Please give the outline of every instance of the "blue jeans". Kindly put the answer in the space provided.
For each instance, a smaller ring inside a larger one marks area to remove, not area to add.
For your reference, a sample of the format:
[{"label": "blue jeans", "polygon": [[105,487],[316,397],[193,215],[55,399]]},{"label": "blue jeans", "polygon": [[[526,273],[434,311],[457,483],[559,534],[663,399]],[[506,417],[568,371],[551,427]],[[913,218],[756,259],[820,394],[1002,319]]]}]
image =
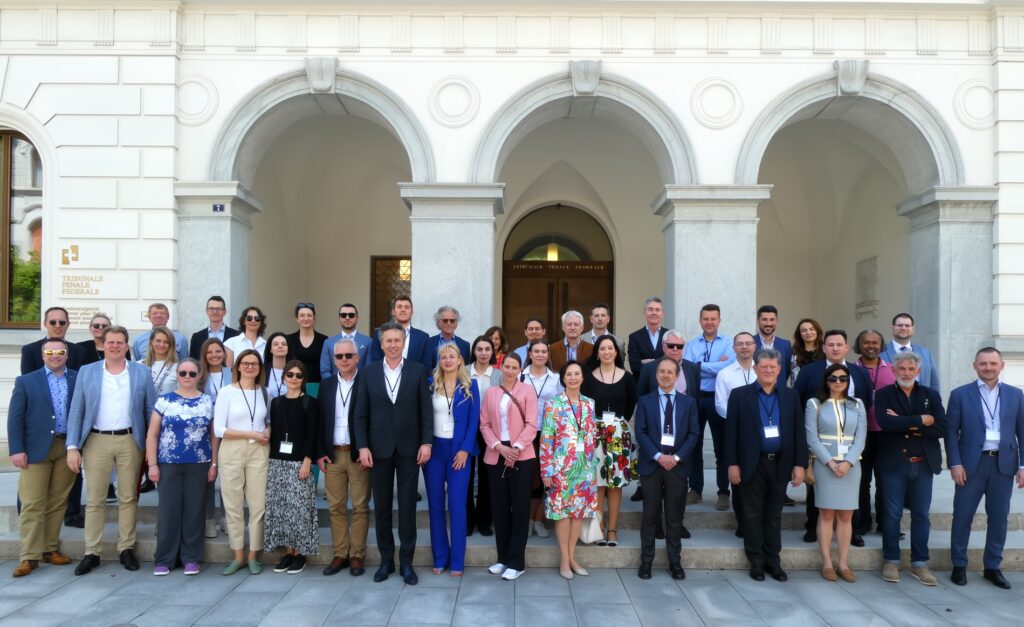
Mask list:
[{"label": "blue jeans", "polygon": [[930,529],[929,515],[932,492],[933,475],[926,461],[915,463],[904,461],[898,467],[886,470],[880,473],[885,503],[882,529],[883,541],[883,558],[888,562],[900,562],[899,534],[904,502],[908,505],[911,511],[911,564],[922,564],[929,559],[928,544]]}]

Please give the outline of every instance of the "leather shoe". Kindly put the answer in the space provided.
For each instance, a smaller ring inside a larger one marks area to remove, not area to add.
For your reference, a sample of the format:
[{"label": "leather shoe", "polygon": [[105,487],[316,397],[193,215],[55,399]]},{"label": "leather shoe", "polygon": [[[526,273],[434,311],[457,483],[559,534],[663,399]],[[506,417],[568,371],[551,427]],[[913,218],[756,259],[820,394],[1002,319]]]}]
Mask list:
[{"label": "leather shoe", "polygon": [[405,583],[409,585],[416,585],[418,582],[418,577],[414,571],[411,565],[402,565],[400,571],[401,575]]},{"label": "leather shoe", "polygon": [[865,547],[865,542],[861,534],[853,534],[851,541],[851,545],[855,547]]},{"label": "leather shoe", "polygon": [[120,552],[120,562],[126,570],[133,571],[137,571],[139,568],[139,563],[132,549],[126,549]]},{"label": "leather shoe", "polygon": [[643,493],[642,488],[638,487],[632,496],[630,500],[633,502],[639,502],[643,500]]},{"label": "leather shoe", "polygon": [[359,576],[364,574],[365,572],[364,562],[363,558],[353,557],[350,560],[350,575],[355,576]]},{"label": "leather shoe", "polygon": [[388,563],[386,564],[382,563],[376,572],[373,578],[374,582],[380,583],[386,580],[390,574],[395,572],[395,567],[393,563]]},{"label": "leather shoe", "polygon": [[962,567],[954,566],[951,573],[950,578],[951,582],[959,586],[964,586],[967,584],[966,567]]},{"label": "leather shoe", "polygon": [[65,516],[64,521],[64,525],[68,527],[80,528],[84,528],[84,516],[81,513]]},{"label": "leather shoe", "polygon": [[680,538],[683,539],[688,539],[692,538],[691,533],[685,525],[681,526]]},{"label": "leather shoe", "polygon": [[644,563],[642,562],[638,570],[638,578],[646,580],[651,579],[652,575],[651,570],[651,563]]},{"label": "leather shoe", "polygon": [[98,567],[100,564],[100,560],[98,556],[90,554],[86,554],[77,566],[74,572],[77,577],[89,573],[94,568]]},{"label": "leather shoe", "polygon": [[783,569],[779,568],[766,568],[767,574],[777,581],[784,582],[788,580],[788,575]]},{"label": "leather shoe", "polygon": [[983,573],[983,577],[998,587],[1007,590],[1011,589],[1011,585],[1005,578],[999,569],[984,569]]},{"label": "leather shoe", "polygon": [[681,580],[685,579],[685,571],[681,565],[670,565],[669,570],[671,578],[675,580]]},{"label": "leather shoe", "polygon": [[72,562],[71,558],[57,551],[47,552],[42,554],[42,558],[45,563],[56,565],[66,565]]},{"label": "leather shoe", "polygon": [[806,531],[802,538],[805,543],[812,543],[817,542],[817,536],[816,532],[810,531]]},{"label": "leather shoe", "polygon": [[665,530],[663,526],[659,525],[656,529],[655,534],[655,538],[658,539],[665,539],[666,537]]},{"label": "leather shoe", "polygon": [[335,575],[343,569],[349,566],[349,559],[335,556],[327,566],[323,570],[323,575],[328,576]]},{"label": "leather shoe", "polygon": [[482,527],[478,529],[478,531],[481,536],[489,537],[493,535],[493,531],[491,527]]},{"label": "leather shoe", "polygon": [[30,574],[34,570],[38,568],[38,560],[22,560],[18,566],[12,571],[12,577],[21,577]]},{"label": "leather shoe", "polygon": [[763,569],[758,567],[751,567],[749,571],[750,577],[756,581],[760,582],[765,580],[765,573]]}]

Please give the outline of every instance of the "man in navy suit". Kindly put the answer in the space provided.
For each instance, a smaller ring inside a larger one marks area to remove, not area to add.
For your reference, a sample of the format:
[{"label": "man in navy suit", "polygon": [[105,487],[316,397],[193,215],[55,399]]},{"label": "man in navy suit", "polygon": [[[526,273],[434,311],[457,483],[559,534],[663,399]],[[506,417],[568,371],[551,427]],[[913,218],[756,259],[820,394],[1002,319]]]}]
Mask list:
[{"label": "man in navy suit", "polygon": [[321,380],[330,379],[338,374],[338,364],[335,359],[334,348],[338,341],[345,339],[351,340],[355,344],[358,355],[358,362],[360,366],[368,365],[370,348],[372,341],[370,337],[357,330],[359,316],[357,307],[351,303],[345,303],[339,307],[339,321],[341,332],[330,337],[325,341],[320,360]]},{"label": "man in navy suit", "polygon": [[201,359],[200,352],[203,343],[212,336],[223,342],[235,336],[239,335],[239,331],[226,325],[224,320],[227,313],[225,300],[220,296],[214,295],[207,300],[205,313],[208,319],[208,326],[196,332],[191,336],[189,346],[189,356],[197,360]]},{"label": "man in navy suit", "polygon": [[951,542],[952,571],[951,580],[958,585],[966,585],[967,549],[973,519],[983,495],[985,499],[987,522],[983,577],[998,587],[1010,590],[1010,584],[1000,571],[1014,477],[1019,488],[1024,488],[1024,396],[1020,389],[1000,382],[999,377],[1005,365],[1000,351],[992,346],[978,350],[973,365],[979,379],[952,391],[948,404],[946,447],[948,462],[955,488]]},{"label": "man in navy suit", "polygon": [[773,349],[780,353],[781,363],[781,370],[779,380],[784,384],[789,380],[792,346],[790,341],[776,336],[778,317],[778,309],[772,305],[763,305],[757,311],[757,322],[758,332],[755,337],[756,346],[758,350],[765,348]]},{"label": "man in navy suit", "polygon": [[[824,372],[830,364],[844,363],[850,372],[849,393],[862,401],[866,409],[873,406],[873,388],[870,376],[866,369],[846,360],[849,348],[846,332],[838,329],[825,331],[823,350],[827,359],[808,364],[801,368],[793,388],[799,395],[802,416],[808,400],[816,395],[823,383]],[[817,532],[818,512],[814,500],[814,490],[812,485],[808,485],[807,489],[805,533],[802,540],[809,543],[817,542]],[[864,547],[863,536],[855,529],[851,544],[858,547]],[[859,519],[859,510],[853,514],[855,519]]]},{"label": "man in navy suit", "polygon": [[628,337],[628,349],[627,353],[630,370],[634,376],[639,374],[643,365],[662,356],[662,344],[664,333],[669,330],[662,326],[664,315],[662,300],[656,296],[652,296],[645,301],[643,312],[645,319],[645,327],[631,333]]},{"label": "man in navy suit", "polygon": [[779,352],[763,348],[754,355],[757,382],[732,390],[728,401],[723,452],[730,483],[741,493],[740,506],[743,518],[744,546],[750,565],[750,576],[757,581],[763,581],[766,572],[779,582],[789,578],[781,566],[781,515],[788,481],[798,488],[803,481],[808,454],[802,409],[796,393],[784,385],[778,385],[781,362]]},{"label": "man in navy suit", "polygon": [[[413,306],[410,296],[398,296],[392,302],[391,314],[392,320],[402,326],[406,335],[401,358],[422,364],[425,368],[429,368],[430,362],[427,346],[429,338],[427,333],[419,329],[412,327]],[[369,363],[378,362],[384,359],[385,352],[382,347],[380,328],[374,335],[371,347]]]},{"label": "man in navy suit", "polygon": [[[44,366],[45,361],[42,357],[42,346],[50,338],[64,339],[69,329],[69,319],[67,310],[62,307],[57,306],[48,308],[44,313],[43,320],[47,337],[22,346],[21,354],[20,373],[24,375],[37,370]],[[76,344],[68,343],[67,348],[67,367],[76,371],[81,367],[84,355],[82,348]]]},{"label": "man in navy suit", "polygon": [[655,547],[656,528],[661,520],[664,507],[666,525],[666,544],[671,578],[679,580],[686,578],[681,562],[681,533],[690,462],[699,438],[699,421],[696,403],[693,399],[678,392],[675,386],[680,373],[679,361],[669,356],[664,356],[655,363],[658,391],[639,397],[634,418],[639,449],[638,469],[644,496],[641,536],[641,563],[637,575],[642,579],[650,579]]},{"label": "man in navy suit", "polygon": [[50,338],[43,343],[40,350],[45,366],[33,372],[17,377],[8,412],[8,435],[10,458],[13,465],[20,470],[18,493],[22,503],[19,533],[21,544],[20,564],[13,571],[13,577],[25,576],[38,567],[39,560],[56,565],[66,565],[72,560],[59,552],[59,536],[67,500],[76,476],[68,466],[65,446],[67,435],[68,411],[77,373],[66,368],[68,345],[62,338]]},{"label": "man in navy suit", "polygon": [[912,351],[921,358],[920,373],[917,380],[922,384],[938,392],[940,388],[939,371],[929,350],[920,344],[912,344],[911,340],[915,331],[915,321],[909,313],[899,313],[892,319],[892,341],[886,345],[880,356],[887,362],[893,364],[896,353]]},{"label": "man in navy suit", "polygon": [[434,322],[440,332],[429,338],[426,350],[428,361],[427,366],[432,373],[438,362],[438,350],[442,345],[453,342],[456,344],[463,359],[463,364],[472,364],[473,360],[468,342],[454,334],[462,317],[456,308],[448,305],[443,305],[434,313]]}]

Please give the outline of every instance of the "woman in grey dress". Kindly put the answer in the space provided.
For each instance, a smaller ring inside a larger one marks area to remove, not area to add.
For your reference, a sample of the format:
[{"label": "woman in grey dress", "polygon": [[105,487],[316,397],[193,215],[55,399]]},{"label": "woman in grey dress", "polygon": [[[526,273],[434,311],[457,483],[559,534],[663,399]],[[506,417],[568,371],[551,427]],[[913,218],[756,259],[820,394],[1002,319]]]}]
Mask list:
[{"label": "woman in grey dress", "polygon": [[[860,400],[849,395],[850,372],[846,364],[833,364],[825,370],[821,387],[816,398],[809,399],[805,411],[805,427],[809,450],[814,456],[814,467],[816,502],[819,512],[817,532],[823,560],[822,575],[826,580],[835,581],[840,577],[851,583],[856,580],[856,574],[848,567],[848,558],[852,536],[852,515],[858,506],[861,471],[859,460],[865,444],[867,429],[865,408]],[[832,564],[831,549],[833,524],[835,523],[839,562],[838,575]]]}]

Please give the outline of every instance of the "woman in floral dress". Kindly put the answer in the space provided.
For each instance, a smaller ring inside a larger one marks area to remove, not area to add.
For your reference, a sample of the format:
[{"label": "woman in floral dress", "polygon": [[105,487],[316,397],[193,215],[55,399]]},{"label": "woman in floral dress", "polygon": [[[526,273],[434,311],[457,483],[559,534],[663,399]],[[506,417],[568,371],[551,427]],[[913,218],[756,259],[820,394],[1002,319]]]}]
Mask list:
[{"label": "woman in floral dress", "polygon": [[547,490],[546,509],[547,517],[555,521],[555,529],[561,556],[560,573],[566,579],[589,574],[575,559],[575,549],[584,517],[593,517],[596,513],[595,430],[593,401],[580,393],[584,371],[578,362],[570,360],[560,370],[560,383],[565,388],[563,393],[545,403],[540,458],[542,481]]}]

